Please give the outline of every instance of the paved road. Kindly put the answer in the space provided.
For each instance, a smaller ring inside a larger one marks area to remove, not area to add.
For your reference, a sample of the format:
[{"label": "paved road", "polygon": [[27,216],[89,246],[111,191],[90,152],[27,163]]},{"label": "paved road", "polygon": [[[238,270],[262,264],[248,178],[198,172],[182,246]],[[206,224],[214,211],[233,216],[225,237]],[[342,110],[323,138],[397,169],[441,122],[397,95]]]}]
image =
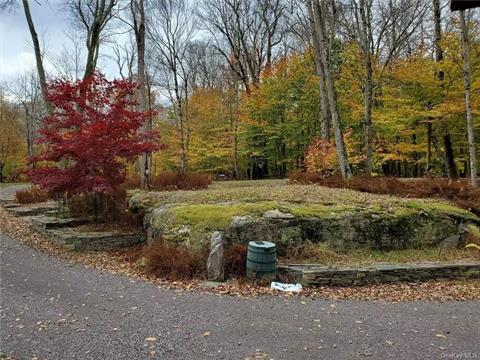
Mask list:
[{"label": "paved road", "polygon": [[0,201],[10,201],[14,200],[15,196],[15,194],[18,190],[22,190],[27,188],[30,184],[4,184],[0,183]]},{"label": "paved road", "polygon": [[[415,359],[480,359],[480,302],[438,303],[411,303],[389,304],[372,302],[307,300],[299,298],[287,301],[283,298],[265,297],[241,299],[196,293],[182,293],[158,288],[150,284],[124,277],[87,269],[37,252],[0,234],[1,283],[0,352],[18,359],[99,359],[244,359],[257,353],[268,354],[267,359]],[[155,337],[157,341],[147,341],[147,337]]]}]

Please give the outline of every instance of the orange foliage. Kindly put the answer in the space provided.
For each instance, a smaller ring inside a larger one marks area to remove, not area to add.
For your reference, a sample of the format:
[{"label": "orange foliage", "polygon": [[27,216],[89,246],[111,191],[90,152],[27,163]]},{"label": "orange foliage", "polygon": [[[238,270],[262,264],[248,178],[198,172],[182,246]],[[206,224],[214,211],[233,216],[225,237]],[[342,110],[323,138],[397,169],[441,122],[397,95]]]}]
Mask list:
[{"label": "orange foliage", "polygon": [[338,159],[336,153],[335,145],[327,140],[323,140],[319,138],[315,138],[310,144],[307,149],[305,153],[305,168],[308,173],[314,173],[318,174],[323,175],[333,174],[338,164]]}]

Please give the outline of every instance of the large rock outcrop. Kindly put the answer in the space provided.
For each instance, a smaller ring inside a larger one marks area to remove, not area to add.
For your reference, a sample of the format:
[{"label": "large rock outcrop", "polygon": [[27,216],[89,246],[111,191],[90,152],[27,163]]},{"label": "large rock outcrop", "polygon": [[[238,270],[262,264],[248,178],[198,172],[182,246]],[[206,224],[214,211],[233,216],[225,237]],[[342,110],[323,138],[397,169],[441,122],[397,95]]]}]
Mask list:
[{"label": "large rock outcrop", "polygon": [[162,205],[155,205],[145,211],[145,224],[155,235],[173,241],[200,248],[207,248],[212,234],[217,230],[221,233],[226,243],[247,243],[254,240],[272,241],[280,246],[295,246],[306,242],[326,244],[329,248],[340,250],[363,248],[387,250],[425,248],[438,246],[447,239],[455,237],[458,247],[464,244],[467,226],[480,226],[480,219],[471,213],[442,202],[429,202],[412,200],[403,204],[389,207],[375,206],[331,205],[270,201],[246,202],[186,203],[170,203]]}]

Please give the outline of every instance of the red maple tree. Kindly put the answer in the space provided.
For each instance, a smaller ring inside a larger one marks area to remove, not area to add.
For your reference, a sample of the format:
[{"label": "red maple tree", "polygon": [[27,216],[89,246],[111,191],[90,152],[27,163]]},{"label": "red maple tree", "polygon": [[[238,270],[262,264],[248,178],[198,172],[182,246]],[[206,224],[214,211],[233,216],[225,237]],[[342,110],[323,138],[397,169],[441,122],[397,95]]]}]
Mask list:
[{"label": "red maple tree", "polygon": [[49,84],[48,93],[49,102],[53,105],[53,113],[42,120],[38,143],[43,145],[43,153],[35,157],[35,161],[47,161],[47,166],[30,170],[28,174],[32,183],[46,190],[53,195],[66,193],[70,194],[81,193],[111,193],[125,180],[127,164],[135,160],[139,154],[155,151],[161,147],[155,133],[140,133],[140,128],[151,114],[147,112],[136,111],[134,96],[137,85],[130,80],[119,80],[109,81],[101,74],[97,73],[88,79],[71,82],[64,80],[56,80]]}]

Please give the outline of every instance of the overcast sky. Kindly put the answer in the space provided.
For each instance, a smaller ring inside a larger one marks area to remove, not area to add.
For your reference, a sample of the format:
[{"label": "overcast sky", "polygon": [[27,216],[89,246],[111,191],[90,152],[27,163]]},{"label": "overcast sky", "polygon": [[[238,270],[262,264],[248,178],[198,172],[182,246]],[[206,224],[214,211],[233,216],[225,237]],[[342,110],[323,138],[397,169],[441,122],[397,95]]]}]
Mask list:
[{"label": "overcast sky", "polygon": [[[31,39],[23,11],[23,7],[17,7],[14,12],[1,13],[0,30],[1,37],[0,40],[0,81],[10,81],[21,74],[26,70],[34,68],[35,64],[35,59]],[[45,2],[40,5],[33,1],[30,2],[32,16],[34,20],[39,36],[45,38],[49,49],[53,51],[60,50],[65,39],[63,32],[67,27],[67,23],[65,19],[65,14],[60,10],[61,1],[53,0],[54,1]]]},{"label": "overcast sky", "polygon": [[[33,48],[30,35],[23,11],[23,7],[19,6],[13,11],[0,13],[0,83],[11,82],[26,71],[35,68],[35,60]],[[59,0],[50,0],[48,1],[30,1],[30,8],[35,25],[41,41],[45,41],[47,52],[46,57],[44,61],[47,72],[51,74],[55,73],[55,69],[49,60],[50,55],[59,54],[64,46],[69,46],[69,41],[64,32],[69,26],[66,14],[62,7],[63,1]],[[108,75],[112,75],[116,72],[113,64],[104,57],[99,59],[99,67]],[[101,53],[105,53],[109,50],[105,46],[101,49]]]}]

